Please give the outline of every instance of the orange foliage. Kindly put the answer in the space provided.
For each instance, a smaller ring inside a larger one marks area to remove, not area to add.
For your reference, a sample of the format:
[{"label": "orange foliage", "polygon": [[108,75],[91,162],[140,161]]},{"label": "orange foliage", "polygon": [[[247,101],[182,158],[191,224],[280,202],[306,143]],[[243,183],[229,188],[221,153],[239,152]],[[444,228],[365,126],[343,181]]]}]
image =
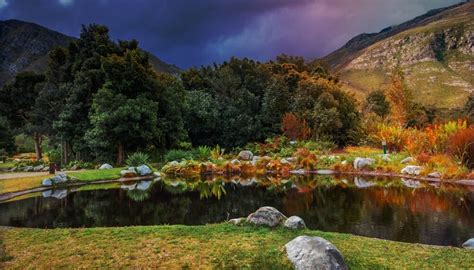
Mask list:
[{"label": "orange foliage", "polygon": [[450,137],[449,142],[449,146],[448,148],[450,153],[455,156],[462,160],[463,163],[470,168],[474,167],[474,128],[471,127],[467,129],[461,130],[456,133]]},{"label": "orange foliage", "polygon": [[305,120],[302,120],[298,118],[295,114],[290,112],[291,113],[285,113],[282,118],[282,131],[286,137],[290,138],[294,140],[305,140],[310,138],[311,132],[311,131],[307,124]]}]

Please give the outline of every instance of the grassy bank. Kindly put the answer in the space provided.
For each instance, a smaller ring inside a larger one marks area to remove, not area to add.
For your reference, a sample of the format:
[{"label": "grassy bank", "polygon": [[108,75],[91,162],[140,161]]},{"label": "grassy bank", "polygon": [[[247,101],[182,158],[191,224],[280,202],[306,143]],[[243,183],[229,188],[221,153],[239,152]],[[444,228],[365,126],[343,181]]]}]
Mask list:
[{"label": "grassy bank", "polygon": [[6,255],[10,259],[1,266],[7,269],[44,268],[68,268],[79,265],[85,268],[170,268],[174,269],[187,268],[221,268],[286,269],[291,268],[283,247],[288,241],[301,234],[320,236],[334,243],[343,254],[350,269],[419,268],[474,268],[474,252],[458,248],[429,246],[388,241],[345,234],[323,232],[307,230],[296,232],[283,229],[274,229],[232,226],[228,224],[218,224],[202,226],[161,226],[71,229],[1,229]]}]

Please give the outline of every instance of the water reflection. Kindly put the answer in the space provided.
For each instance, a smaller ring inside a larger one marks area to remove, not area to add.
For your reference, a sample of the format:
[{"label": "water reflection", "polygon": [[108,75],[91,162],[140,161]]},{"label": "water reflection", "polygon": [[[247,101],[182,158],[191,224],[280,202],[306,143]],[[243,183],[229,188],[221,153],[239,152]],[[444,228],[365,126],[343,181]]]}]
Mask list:
[{"label": "water reflection", "polygon": [[[44,228],[63,227],[121,226],[163,224],[201,224],[221,222],[229,218],[245,216],[261,206],[268,205],[278,208],[286,215],[300,215],[310,228],[319,230],[343,232],[400,241],[459,246],[463,241],[474,236],[474,191],[459,186],[449,185],[433,185],[428,183],[404,179],[379,179],[359,177],[354,178],[326,176],[296,176],[286,179],[269,176],[261,179],[232,177],[193,179],[171,178],[155,182],[147,181],[110,185],[106,189],[90,190],[53,190],[44,192],[41,196],[0,204],[0,225]],[[91,185],[80,189],[93,189]]]}]

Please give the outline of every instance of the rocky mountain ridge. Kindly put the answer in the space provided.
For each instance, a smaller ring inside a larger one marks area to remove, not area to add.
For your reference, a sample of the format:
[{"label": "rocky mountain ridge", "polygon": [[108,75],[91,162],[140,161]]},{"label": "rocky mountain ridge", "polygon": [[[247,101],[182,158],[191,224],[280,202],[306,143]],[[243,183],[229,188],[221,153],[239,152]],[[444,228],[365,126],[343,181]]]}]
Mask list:
[{"label": "rocky mountain ridge", "polygon": [[[41,72],[45,70],[47,63],[47,54],[54,46],[66,46],[69,42],[74,40],[74,38],[33,23],[16,20],[6,20],[0,22],[0,87],[13,77],[19,72],[24,71],[28,71]],[[174,74],[179,73],[180,69],[174,65],[167,64],[149,52],[151,65],[158,71]]]}]

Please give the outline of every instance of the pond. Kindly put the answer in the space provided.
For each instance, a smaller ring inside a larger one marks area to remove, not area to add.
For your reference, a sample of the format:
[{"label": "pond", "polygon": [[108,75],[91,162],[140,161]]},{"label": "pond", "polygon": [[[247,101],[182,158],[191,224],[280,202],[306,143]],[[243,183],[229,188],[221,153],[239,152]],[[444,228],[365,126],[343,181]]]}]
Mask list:
[{"label": "pond", "polygon": [[91,185],[65,190],[49,190],[41,193],[37,193],[0,203],[0,225],[8,226],[45,228],[68,227],[125,226],[138,225],[179,224],[195,225],[222,222],[231,218],[244,217],[262,206],[273,206],[288,216],[297,215],[303,218],[309,228],[325,231],[340,232],[406,242],[458,246],[468,239],[474,236],[474,190],[464,186],[445,185],[401,179],[336,176],[297,176],[287,179],[267,177],[262,179],[251,178],[211,179],[166,179],[126,183],[115,183],[103,185]]}]

